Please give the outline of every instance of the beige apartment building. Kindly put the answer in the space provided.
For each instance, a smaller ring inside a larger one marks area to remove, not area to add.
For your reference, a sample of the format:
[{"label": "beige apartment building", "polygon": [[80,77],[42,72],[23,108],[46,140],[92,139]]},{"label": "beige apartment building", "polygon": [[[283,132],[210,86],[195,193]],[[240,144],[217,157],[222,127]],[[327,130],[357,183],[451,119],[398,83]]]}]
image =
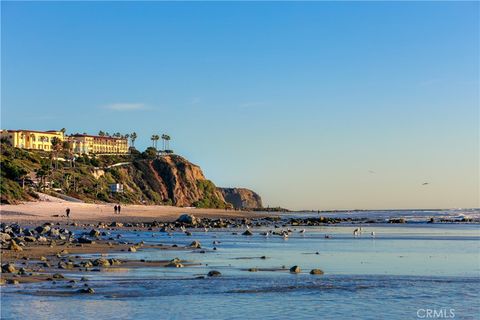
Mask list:
[{"label": "beige apartment building", "polygon": [[126,154],[129,152],[128,139],[124,138],[104,136],[100,136],[81,134],[76,134],[68,137],[68,141],[70,142],[73,153],[84,154],[88,154],[92,153],[99,154]]},{"label": "beige apartment building", "polygon": [[73,153],[80,154],[128,154],[129,150],[128,139],[119,137],[99,136],[83,134],[77,134],[69,136],[65,136],[63,132],[54,130],[48,131],[20,130],[0,130],[0,138],[7,140],[13,147],[25,149],[32,149],[37,150],[52,151],[52,139],[56,137],[61,141],[69,141],[70,149]]},{"label": "beige apartment building", "polygon": [[64,133],[61,131],[50,130],[50,131],[19,130],[18,130],[0,130],[0,138],[6,140],[14,147],[25,149],[32,149],[48,151],[52,151],[52,139],[57,138],[61,141],[65,141]]}]

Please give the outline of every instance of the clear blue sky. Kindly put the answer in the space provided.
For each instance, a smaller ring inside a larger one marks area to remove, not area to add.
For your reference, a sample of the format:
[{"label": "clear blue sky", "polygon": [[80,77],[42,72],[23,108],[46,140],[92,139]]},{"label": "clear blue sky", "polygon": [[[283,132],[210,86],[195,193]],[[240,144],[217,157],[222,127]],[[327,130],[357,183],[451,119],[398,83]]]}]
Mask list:
[{"label": "clear blue sky", "polygon": [[55,129],[66,127],[69,133],[106,131],[127,133],[135,130],[139,136],[137,146],[142,149],[149,145],[150,134],[168,132],[172,137],[172,149],[201,166],[207,176],[220,186],[240,186],[252,188],[263,196],[265,204],[299,209],[471,207],[479,207],[479,2],[328,3],[318,2],[294,3],[239,3],[87,2],[75,3],[43,2],[2,2],[1,128]]}]

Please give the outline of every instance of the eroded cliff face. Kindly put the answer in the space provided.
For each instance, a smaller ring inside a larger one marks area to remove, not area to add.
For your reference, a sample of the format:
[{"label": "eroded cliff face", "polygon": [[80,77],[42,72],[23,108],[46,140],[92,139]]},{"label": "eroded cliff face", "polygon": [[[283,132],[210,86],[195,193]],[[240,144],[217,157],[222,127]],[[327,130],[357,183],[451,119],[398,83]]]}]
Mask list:
[{"label": "eroded cliff face", "polygon": [[189,206],[204,207],[223,208],[227,206],[222,194],[211,181],[207,180],[198,166],[193,164],[182,157],[175,155],[172,155],[153,160],[143,160],[134,163],[135,168],[141,174],[135,174],[134,182],[149,200],[155,203],[165,203],[177,206]]},{"label": "eroded cliff face", "polygon": [[239,209],[247,209],[262,208],[262,202],[261,198],[258,194],[251,190],[244,188],[218,188],[221,192],[225,201],[231,204],[234,208]]}]

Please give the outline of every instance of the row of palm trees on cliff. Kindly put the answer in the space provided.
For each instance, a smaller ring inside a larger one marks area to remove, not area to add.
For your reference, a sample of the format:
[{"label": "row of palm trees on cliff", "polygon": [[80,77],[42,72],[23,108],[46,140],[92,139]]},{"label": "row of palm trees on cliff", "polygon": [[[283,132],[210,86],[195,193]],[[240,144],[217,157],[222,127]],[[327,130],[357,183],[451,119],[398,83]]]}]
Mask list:
[{"label": "row of palm trees on cliff", "polygon": [[[153,146],[156,150],[157,149],[159,140],[162,139],[163,150],[165,151],[170,150],[169,143],[171,139],[171,137],[167,134],[163,134],[160,136],[161,135],[153,134],[150,139],[152,142],[152,148]],[[115,138],[130,139],[131,145],[133,148],[135,145],[135,141],[137,138],[137,133],[135,132],[124,134],[122,134],[118,132],[113,134],[109,134],[108,132],[100,131],[99,131],[98,135],[100,136],[113,137]]]},{"label": "row of palm trees on cliff", "polygon": [[98,136],[105,137],[111,137],[123,139],[130,139],[131,145],[133,148],[134,146],[135,141],[137,138],[137,133],[135,132],[124,134],[119,133],[119,132],[112,134],[101,130],[98,132]]},{"label": "row of palm trees on cliff", "polygon": [[153,135],[152,135],[150,139],[152,142],[152,146],[156,149],[157,149],[158,141],[161,137],[162,140],[163,148],[164,151],[169,150],[169,142],[171,139],[171,137],[170,136],[166,134],[162,134],[161,136],[155,134]]}]

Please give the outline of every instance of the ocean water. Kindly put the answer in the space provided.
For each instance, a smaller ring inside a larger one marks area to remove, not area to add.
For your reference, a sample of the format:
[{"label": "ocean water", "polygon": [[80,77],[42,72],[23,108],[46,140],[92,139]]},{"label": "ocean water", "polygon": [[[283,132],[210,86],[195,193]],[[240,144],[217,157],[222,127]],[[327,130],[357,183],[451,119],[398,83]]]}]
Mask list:
[{"label": "ocean water", "polygon": [[[179,232],[172,235],[156,231],[121,232],[125,241],[187,245],[193,240],[199,240],[207,253],[201,253],[197,250],[177,251],[145,249],[132,253],[110,253],[108,257],[156,260],[177,258],[196,264],[190,267],[174,269],[161,267],[120,269],[110,272],[71,273],[72,278],[88,277],[90,285],[97,292],[93,295],[72,294],[84,285],[79,281],[74,288],[67,288],[65,283],[44,283],[2,287],[1,296],[1,319],[290,319],[428,319],[427,312],[451,319],[480,319],[480,224],[428,224],[424,223],[395,225],[381,224],[363,225],[363,233],[358,237],[353,237],[352,230],[359,226],[343,225],[305,228],[306,232],[301,235],[299,226],[287,240],[277,236],[264,237],[259,233],[271,228],[253,229],[254,236],[241,236],[242,229],[220,231],[194,231],[191,237]],[[195,277],[207,274],[211,269],[222,272],[222,277],[199,279]],[[302,274],[290,274],[287,270],[294,265],[301,266]],[[326,274],[319,276],[309,275],[311,268],[321,268]],[[247,272],[247,268],[259,268],[267,271]],[[213,246],[213,241],[221,242]]]}]

